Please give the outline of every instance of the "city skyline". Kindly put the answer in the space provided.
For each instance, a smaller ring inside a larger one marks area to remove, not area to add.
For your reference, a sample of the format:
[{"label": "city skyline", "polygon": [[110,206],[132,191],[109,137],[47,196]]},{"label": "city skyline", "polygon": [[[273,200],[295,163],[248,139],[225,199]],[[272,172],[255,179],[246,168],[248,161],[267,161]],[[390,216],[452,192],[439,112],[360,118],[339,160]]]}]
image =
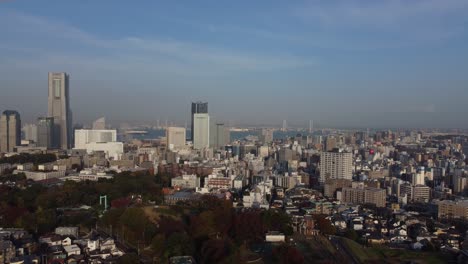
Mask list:
[{"label": "city skyline", "polygon": [[[232,120],[235,124],[281,126],[281,120],[307,128],[307,120],[313,120],[322,127],[431,128],[467,128],[468,124],[460,122],[460,116],[468,114],[465,102],[468,96],[467,79],[464,69],[468,67],[466,20],[467,2],[458,0],[442,1],[396,1],[373,3],[358,1],[327,3],[322,1],[287,3],[274,2],[267,6],[256,4],[245,5],[234,3],[224,8],[215,2],[183,5],[172,3],[137,5],[116,1],[109,10],[108,3],[64,3],[44,4],[15,1],[0,3],[0,32],[5,38],[0,47],[0,55],[4,58],[0,64],[0,86],[4,87],[0,101],[1,108],[18,110],[25,121],[32,122],[39,116],[47,116],[44,91],[47,81],[46,73],[51,71],[68,72],[73,78],[73,88],[70,95],[76,123],[88,123],[104,115],[111,123],[128,122],[154,122],[158,119],[166,119],[182,124],[189,121],[189,103],[200,100],[210,102],[210,110],[219,120]],[[110,15],[105,21],[99,16],[105,10]],[[74,9],[73,15],[65,11]],[[244,20],[237,19],[241,13]]]}]

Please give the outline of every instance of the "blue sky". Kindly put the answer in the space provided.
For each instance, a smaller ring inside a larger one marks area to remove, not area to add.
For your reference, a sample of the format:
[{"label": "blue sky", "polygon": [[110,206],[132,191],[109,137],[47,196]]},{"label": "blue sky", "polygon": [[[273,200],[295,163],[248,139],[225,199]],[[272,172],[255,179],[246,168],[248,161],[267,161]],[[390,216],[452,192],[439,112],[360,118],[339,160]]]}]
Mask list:
[{"label": "blue sky", "polygon": [[284,118],[291,124],[307,126],[309,118],[322,126],[347,127],[468,127],[466,120],[468,95],[468,0],[312,1],[56,1],[0,1],[0,109],[17,109],[26,121],[46,113],[47,71],[67,71],[71,76],[71,104],[76,122],[88,122],[103,115],[115,122],[169,120],[182,124],[189,120],[190,102],[197,100],[208,101],[211,114],[218,119],[238,124],[281,124]]}]

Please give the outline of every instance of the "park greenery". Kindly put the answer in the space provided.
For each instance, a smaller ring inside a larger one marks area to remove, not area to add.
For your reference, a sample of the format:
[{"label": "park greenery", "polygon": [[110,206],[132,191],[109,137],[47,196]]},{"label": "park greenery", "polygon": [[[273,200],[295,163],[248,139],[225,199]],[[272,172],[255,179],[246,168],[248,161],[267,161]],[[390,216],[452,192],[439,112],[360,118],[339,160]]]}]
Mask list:
[{"label": "park greenery", "polygon": [[[291,236],[293,232],[289,216],[280,211],[270,210],[238,209],[232,206],[232,201],[225,200],[209,195],[201,196],[196,202],[180,204],[172,206],[162,206],[163,200],[162,188],[167,185],[168,176],[162,175],[134,175],[130,173],[119,173],[111,180],[89,181],[79,182],[67,181],[61,185],[47,187],[28,180],[22,175],[5,175],[0,178],[12,180],[21,184],[15,185],[0,185],[0,227],[21,227],[38,236],[51,232],[58,226],[78,226],[85,232],[96,226],[115,237],[128,247],[138,250],[138,254],[165,262],[171,256],[187,255],[193,256],[201,263],[239,263],[251,246],[263,243],[267,231],[279,231]],[[285,247],[272,252],[277,263],[282,263],[286,259],[299,260],[293,263],[302,263],[300,254],[295,250]],[[105,195],[110,203],[124,199],[131,201],[124,206],[111,208],[105,212],[99,198]],[[133,255],[122,259],[122,261],[132,257]],[[82,210],[83,205],[90,206]]]}]

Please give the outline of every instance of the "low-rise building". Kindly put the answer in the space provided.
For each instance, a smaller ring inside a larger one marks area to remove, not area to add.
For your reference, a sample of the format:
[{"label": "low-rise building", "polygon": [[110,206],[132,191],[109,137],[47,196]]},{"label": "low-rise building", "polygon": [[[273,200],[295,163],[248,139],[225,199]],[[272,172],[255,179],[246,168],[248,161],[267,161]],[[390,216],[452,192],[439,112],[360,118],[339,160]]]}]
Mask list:
[{"label": "low-rise building", "polygon": [[172,187],[176,187],[188,189],[193,189],[201,187],[200,184],[200,178],[195,175],[181,175],[183,176],[176,177],[171,179],[171,185]]},{"label": "low-rise building", "polygon": [[458,201],[445,200],[443,201],[438,202],[438,218],[440,219],[447,218],[451,218],[468,219],[468,200]]}]

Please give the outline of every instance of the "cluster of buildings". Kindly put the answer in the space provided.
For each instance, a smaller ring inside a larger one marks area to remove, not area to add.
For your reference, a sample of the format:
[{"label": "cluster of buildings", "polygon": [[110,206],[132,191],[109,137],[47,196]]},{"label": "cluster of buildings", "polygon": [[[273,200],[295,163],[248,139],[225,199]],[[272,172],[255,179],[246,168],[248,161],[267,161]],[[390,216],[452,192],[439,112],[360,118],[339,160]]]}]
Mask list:
[{"label": "cluster of buildings", "polygon": [[[444,224],[454,220],[467,220],[468,204],[464,197],[468,194],[468,136],[459,134],[441,133],[437,131],[362,131],[322,129],[314,131],[311,124],[308,130],[280,139],[274,137],[277,130],[270,128],[249,130],[252,134],[241,139],[231,140],[229,127],[210,118],[207,102],[195,102],[191,104],[191,133],[183,127],[167,126],[163,137],[148,139],[126,139],[118,136],[126,131],[110,129],[103,118],[96,120],[90,128],[72,130],[71,115],[69,104],[69,76],[64,73],[49,73],[49,107],[48,116],[39,118],[37,124],[24,126],[22,141],[20,115],[14,111],[5,111],[0,118],[0,152],[7,156],[23,153],[55,153],[59,159],[55,162],[44,164],[0,164],[0,170],[11,169],[24,173],[30,180],[50,182],[58,180],[85,180],[112,179],[111,171],[142,172],[170,177],[169,187],[164,190],[166,204],[194,201],[204,194],[210,194],[233,201],[234,207],[284,210],[294,218],[297,232],[316,233],[311,216],[318,214],[324,215],[331,220],[337,229],[353,229],[384,243],[416,243],[418,239],[407,235],[410,222],[423,226],[430,221],[436,221],[440,226],[437,232],[449,232],[452,237],[456,231],[445,228]],[[443,240],[440,245],[455,250],[462,250],[461,243],[466,235],[458,232],[459,244]],[[434,237],[434,230],[427,229],[423,237],[437,240],[438,236]],[[388,211],[392,216],[385,219],[374,212]],[[284,122],[283,133],[290,131]]]},{"label": "cluster of buildings", "polygon": [[11,228],[0,228],[0,263],[20,264],[29,263],[96,263],[118,263],[118,258],[125,254],[116,244],[116,241],[110,237],[93,231],[85,235],[80,235],[78,227],[57,227],[54,233],[44,235],[36,239],[29,233],[23,229]]}]

